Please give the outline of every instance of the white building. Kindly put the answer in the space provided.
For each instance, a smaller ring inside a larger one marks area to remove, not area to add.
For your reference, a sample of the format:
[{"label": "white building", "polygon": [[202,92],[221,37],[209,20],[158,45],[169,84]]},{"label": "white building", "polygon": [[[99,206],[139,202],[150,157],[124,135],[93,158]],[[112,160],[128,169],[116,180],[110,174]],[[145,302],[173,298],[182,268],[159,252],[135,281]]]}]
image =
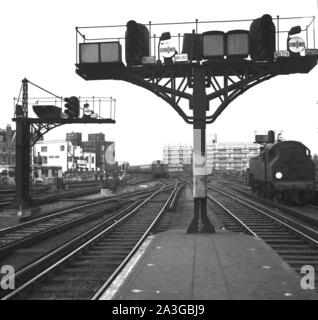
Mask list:
[{"label": "white building", "polygon": [[206,159],[207,163],[207,169],[208,173],[212,173],[213,170],[222,171],[241,172],[246,171],[249,165],[249,159],[259,154],[260,150],[260,146],[257,144],[249,142],[218,142],[215,135],[211,137],[208,136],[207,143],[207,155]]},{"label": "white building", "polygon": [[169,165],[169,171],[182,171],[183,169],[183,164],[191,164],[192,162],[192,147],[191,145],[181,144],[176,144],[172,145],[165,145],[163,148],[163,162]]},{"label": "white building", "polygon": [[[227,142],[217,143],[217,135],[208,135],[206,146],[206,162],[207,174],[211,174],[213,170],[240,172],[245,171],[248,167],[250,158],[259,154],[260,150],[260,146],[250,142]],[[182,171],[183,164],[192,164],[192,145],[179,144],[177,145],[165,145],[163,149],[163,161],[168,164],[171,171]]]},{"label": "white building", "polygon": [[42,166],[51,166],[62,167],[63,172],[71,170],[92,171],[96,171],[96,154],[91,152],[84,152],[82,147],[73,145],[70,141],[62,140],[54,140],[50,141],[38,141],[34,147],[34,157],[40,157],[42,161]]}]

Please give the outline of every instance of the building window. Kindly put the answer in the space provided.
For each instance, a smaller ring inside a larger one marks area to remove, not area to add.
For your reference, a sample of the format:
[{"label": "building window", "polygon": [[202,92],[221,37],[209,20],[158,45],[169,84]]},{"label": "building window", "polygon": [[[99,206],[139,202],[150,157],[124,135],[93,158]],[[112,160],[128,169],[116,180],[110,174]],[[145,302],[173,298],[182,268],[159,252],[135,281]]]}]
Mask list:
[{"label": "building window", "polygon": [[91,160],[93,164],[94,162],[94,157],[93,155],[91,159],[93,160]]},{"label": "building window", "polygon": [[53,159],[55,157],[53,156],[49,156],[49,159]]},{"label": "building window", "polygon": [[68,156],[67,159],[68,162],[72,162],[72,157],[70,156]]},{"label": "building window", "polygon": [[41,146],[41,152],[47,152],[47,146]]},{"label": "building window", "polygon": [[6,153],[7,151],[7,149],[5,148],[3,148],[3,153]]},{"label": "building window", "polygon": [[63,145],[60,146],[60,151],[64,151],[65,150],[65,146]]},{"label": "building window", "polygon": [[42,164],[47,164],[47,157],[46,156],[42,157],[44,156],[40,157],[42,158]]},{"label": "building window", "polygon": [[55,156],[56,159],[61,158],[59,156]]}]

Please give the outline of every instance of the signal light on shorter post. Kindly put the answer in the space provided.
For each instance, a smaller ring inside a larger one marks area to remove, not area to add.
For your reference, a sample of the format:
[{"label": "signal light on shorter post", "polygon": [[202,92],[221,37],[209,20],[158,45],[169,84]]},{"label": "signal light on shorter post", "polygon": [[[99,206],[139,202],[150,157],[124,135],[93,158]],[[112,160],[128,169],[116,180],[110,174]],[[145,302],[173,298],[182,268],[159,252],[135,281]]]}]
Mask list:
[{"label": "signal light on shorter post", "polygon": [[70,119],[78,118],[79,117],[80,109],[80,102],[78,98],[74,96],[71,96],[73,97],[63,99],[66,103],[65,104],[65,109],[66,107],[65,113],[68,117]]}]

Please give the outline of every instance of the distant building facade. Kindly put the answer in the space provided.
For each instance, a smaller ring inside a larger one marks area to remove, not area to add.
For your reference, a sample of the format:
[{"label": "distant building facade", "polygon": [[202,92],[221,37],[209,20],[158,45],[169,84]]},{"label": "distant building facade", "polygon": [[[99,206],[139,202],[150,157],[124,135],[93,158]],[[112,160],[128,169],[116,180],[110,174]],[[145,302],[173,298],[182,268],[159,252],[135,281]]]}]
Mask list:
[{"label": "distant building facade", "polygon": [[103,171],[107,170],[108,166],[115,162],[115,143],[112,141],[105,141],[105,134],[101,133],[94,133],[92,134],[88,134],[88,141],[83,141],[82,144],[83,150],[86,152],[92,152],[96,154],[96,166],[99,171]]},{"label": "distant building facade", "polygon": [[66,141],[68,141],[72,143],[72,144],[77,146],[81,146],[82,142],[82,133],[80,132],[72,132],[70,133],[66,133]]},{"label": "distant building facade", "polygon": [[207,169],[208,173],[212,173],[213,170],[224,172],[241,172],[246,171],[249,165],[249,159],[259,154],[260,150],[259,145],[249,142],[226,142],[220,143],[216,142],[208,141],[207,146]]},{"label": "distant building facade", "polygon": [[192,146],[184,144],[173,144],[171,145],[165,145],[163,148],[163,162],[167,164],[168,164],[169,170],[170,171],[183,171],[183,165],[185,164],[189,165],[192,164]]},{"label": "distant building facade", "polygon": [[10,167],[14,167],[15,166],[15,162],[16,154],[15,156],[16,148],[15,150],[16,140],[16,131],[12,129],[11,125],[7,125],[5,129],[0,129],[0,169],[1,171]]},{"label": "distant building facade", "polygon": [[63,172],[72,170],[93,171],[106,171],[109,165],[115,164],[115,143],[112,141],[105,141],[105,134],[101,133],[96,133],[88,134],[88,141],[83,141],[81,132],[72,132],[70,133],[66,133],[66,140],[46,141],[42,141],[36,144],[34,153],[37,157],[39,152],[43,165],[52,166],[62,166]]},{"label": "distant building facade", "polygon": [[[260,145],[250,142],[217,142],[217,135],[212,135],[207,137],[206,152],[206,162],[207,174],[211,174],[215,170],[221,172],[243,172],[249,167],[249,159],[259,154],[260,150]],[[182,171],[183,164],[192,164],[192,145],[179,144],[177,145],[165,145],[163,148],[163,161],[169,165],[169,169],[177,171]]]},{"label": "distant building facade", "polygon": [[51,141],[39,141],[34,147],[34,154],[35,156],[34,163],[42,166],[55,167],[62,167],[63,172],[75,170],[84,171],[96,171],[96,154],[89,152],[84,152],[83,147],[72,144],[71,141],[61,140],[53,140]]}]

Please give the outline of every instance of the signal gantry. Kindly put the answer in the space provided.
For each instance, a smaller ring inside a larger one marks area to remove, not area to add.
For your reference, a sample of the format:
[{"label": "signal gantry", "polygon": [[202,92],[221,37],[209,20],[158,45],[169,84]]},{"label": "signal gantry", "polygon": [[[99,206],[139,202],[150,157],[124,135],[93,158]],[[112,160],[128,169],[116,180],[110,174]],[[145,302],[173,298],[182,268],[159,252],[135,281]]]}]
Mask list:
[{"label": "signal gantry", "polygon": [[[206,139],[206,125],[214,122],[230,103],[251,88],[276,76],[298,73],[307,73],[316,66],[318,51],[315,47],[315,17],[297,17],[304,26],[289,27],[294,18],[281,18],[277,16],[275,20],[269,15],[264,15],[260,18],[230,21],[203,21],[170,23],[146,24],[129,21],[126,25],[89,27],[76,27],[76,73],[86,80],[102,80],[109,79],[126,81],[149,90],[171,105],[186,123],[193,125],[193,178],[194,218],[188,229],[189,233],[214,232],[214,228],[207,218]],[[245,29],[233,29],[226,32],[215,30],[215,24],[247,25]],[[295,35],[299,33],[304,34],[308,48],[304,47],[305,40]],[[105,36],[96,39],[94,32],[101,34],[101,30],[105,32]],[[191,111],[190,116],[184,109],[184,101]],[[126,65],[122,60],[122,52],[125,52]],[[282,37],[287,48],[281,48]],[[211,114],[213,101],[215,109]],[[289,31],[280,28],[288,27]],[[182,27],[182,33],[178,32]],[[93,33],[91,37],[88,33]]]}]

